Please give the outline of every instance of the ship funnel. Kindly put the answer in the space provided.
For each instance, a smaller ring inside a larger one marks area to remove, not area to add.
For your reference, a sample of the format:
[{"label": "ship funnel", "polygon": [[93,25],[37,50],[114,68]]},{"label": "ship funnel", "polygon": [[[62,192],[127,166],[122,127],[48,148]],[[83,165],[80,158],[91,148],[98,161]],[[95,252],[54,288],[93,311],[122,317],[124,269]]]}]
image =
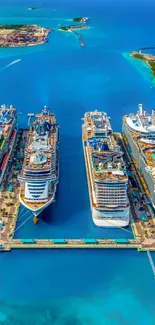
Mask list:
[{"label": "ship funnel", "polygon": [[142,104],[140,104],[138,105],[139,111],[139,115],[142,115],[143,113]]},{"label": "ship funnel", "polygon": [[152,117],[155,117],[155,110],[153,108],[152,111]]}]

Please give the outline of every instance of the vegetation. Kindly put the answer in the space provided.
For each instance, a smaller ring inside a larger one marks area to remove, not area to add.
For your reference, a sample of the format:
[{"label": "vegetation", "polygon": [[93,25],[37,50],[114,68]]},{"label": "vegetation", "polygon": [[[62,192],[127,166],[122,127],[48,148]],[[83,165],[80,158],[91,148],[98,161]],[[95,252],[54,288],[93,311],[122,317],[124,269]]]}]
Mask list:
[{"label": "vegetation", "polygon": [[74,20],[73,21],[77,22],[81,22],[83,18],[81,17],[76,17],[72,19]]},{"label": "vegetation", "polygon": [[65,27],[61,27],[59,28],[60,30],[69,31],[67,30],[71,27],[67,26]]},{"label": "vegetation", "polygon": [[137,59],[144,60],[144,62],[146,62],[150,67],[154,77],[155,77],[155,60],[150,60],[148,59],[147,61],[147,56],[146,55],[144,56],[143,54],[137,53],[132,53],[132,55],[131,56]]},{"label": "vegetation", "polygon": [[155,77],[155,61],[149,60],[148,63],[150,65],[151,69],[152,72],[154,77]]},{"label": "vegetation", "polygon": [[10,29],[15,30],[13,29],[20,30],[21,28],[25,28],[29,25],[20,24],[16,25],[17,24],[13,25],[15,24],[6,24],[4,25],[0,25],[0,29],[5,29],[12,30]]},{"label": "vegetation", "polygon": [[2,135],[0,139],[0,148],[1,148],[4,141],[4,136]]},{"label": "vegetation", "polygon": [[139,59],[143,60],[144,58],[145,57],[141,54],[139,53],[133,53],[132,56],[133,57],[137,59]]},{"label": "vegetation", "polygon": [[68,26],[64,26],[59,28],[59,30],[67,31],[70,30],[78,29],[87,28],[85,26],[81,25],[72,25]]}]

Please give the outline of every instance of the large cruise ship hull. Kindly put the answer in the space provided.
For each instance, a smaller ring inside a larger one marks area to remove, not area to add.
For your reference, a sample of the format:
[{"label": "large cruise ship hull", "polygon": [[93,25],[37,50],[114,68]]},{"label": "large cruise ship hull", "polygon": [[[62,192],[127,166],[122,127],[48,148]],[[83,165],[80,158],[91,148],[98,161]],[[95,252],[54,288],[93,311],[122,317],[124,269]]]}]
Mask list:
[{"label": "large cruise ship hull", "polygon": [[136,161],[140,172],[143,177],[144,178],[150,193],[150,199],[153,207],[155,210],[155,183],[151,173],[148,172],[148,166],[144,158],[140,152],[137,144],[132,138],[132,136],[129,131],[128,127],[123,119],[123,132],[128,142],[128,150],[130,154],[131,158],[132,158]]},{"label": "large cruise ship hull", "polygon": [[99,210],[93,207],[92,192],[91,188],[92,184],[91,179],[92,181],[91,175],[91,171],[89,157],[86,142],[84,141],[82,141],[83,145],[84,154],[86,170],[87,178],[89,193],[90,202],[92,217],[92,219],[95,225],[101,227],[110,227],[108,228],[116,227],[114,228],[121,227],[126,227],[129,225],[130,215],[130,211],[129,207],[123,208],[121,212],[114,211],[112,214],[112,212],[108,212],[104,210]]},{"label": "large cruise ship hull", "polygon": [[51,204],[55,201],[55,193],[50,200],[43,205],[40,209],[35,209],[37,210],[30,208],[30,206],[23,201],[20,195],[19,194],[19,199],[20,203],[24,206],[31,212],[32,212],[32,213],[35,217],[39,217],[44,210]]},{"label": "large cruise ship hull", "polygon": [[[36,217],[40,217],[43,211],[51,204],[55,201],[55,197],[57,186],[59,179],[59,126],[56,122],[55,114],[51,113],[45,106],[39,115],[29,114],[30,117],[34,117],[33,121],[30,125],[30,131],[28,132],[25,150],[24,160],[22,168],[21,173],[18,177],[21,186],[20,191],[19,199],[21,204],[25,207]],[[36,223],[35,217],[33,222]]]},{"label": "large cruise ship hull", "polygon": [[120,212],[114,211],[113,212],[101,210],[97,210],[96,208],[92,207],[92,215],[93,221],[96,226],[103,227],[124,227],[128,226],[129,222],[129,208],[127,208]]}]

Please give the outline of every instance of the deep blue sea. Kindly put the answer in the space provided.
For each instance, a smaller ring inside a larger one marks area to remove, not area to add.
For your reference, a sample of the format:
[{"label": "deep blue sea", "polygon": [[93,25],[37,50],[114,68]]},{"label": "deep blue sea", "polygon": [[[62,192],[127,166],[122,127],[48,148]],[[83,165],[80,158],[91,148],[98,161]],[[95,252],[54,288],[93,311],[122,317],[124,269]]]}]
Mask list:
[{"label": "deep blue sea", "polygon": [[[40,46],[24,48],[0,49],[0,102],[14,105],[22,114],[20,120],[21,125],[27,125],[27,112],[38,112],[43,105],[48,105],[56,114],[61,130],[60,181],[57,191],[56,202],[45,212],[42,220],[35,226],[30,218],[23,226],[23,221],[30,217],[23,209],[20,214],[15,237],[22,238],[63,237],[67,238],[94,237],[118,238],[131,237],[129,227],[128,232],[117,229],[107,230],[94,227],[91,217],[81,138],[81,119],[86,111],[95,109],[107,111],[112,120],[112,126],[115,131],[121,131],[122,117],[125,113],[136,111],[138,103],[142,103],[146,109],[155,108],[155,92],[154,81],[151,73],[146,65],[129,57],[129,52],[140,47],[155,46],[154,36],[155,32],[155,2],[151,0],[52,0],[0,0],[0,23],[15,23],[38,24],[45,27],[57,28],[58,24],[65,25],[70,24],[69,19],[80,16],[91,17],[87,24],[92,28],[81,32],[86,44],[86,48],[81,48],[77,38],[71,34],[55,31],[50,34],[49,43]],[[67,250],[61,251],[31,250],[17,251],[13,250],[9,253],[0,253],[0,324],[2,314],[7,316],[2,323],[8,325],[131,325],[155,325],[154,307],[155,303],[155,280],[146,254],[130,250],[126,251],[104,250]],[[42,5],[42,10],[28,12],[27,7]],[[22,59],[18,63],[7,66],[17,59]]]}]

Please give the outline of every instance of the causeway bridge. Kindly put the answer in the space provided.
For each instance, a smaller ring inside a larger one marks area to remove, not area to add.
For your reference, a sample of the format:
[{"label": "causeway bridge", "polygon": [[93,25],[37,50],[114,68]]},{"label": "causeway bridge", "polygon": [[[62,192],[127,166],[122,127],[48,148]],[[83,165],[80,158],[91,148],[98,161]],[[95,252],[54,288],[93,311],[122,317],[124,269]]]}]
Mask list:
[{"label": "causeway bridge", "polygon": [[140,53],[145,50],[150,50],[154,49],[155,51],[155,46],[152,46],[148,47],[143,47],[138,49],[139,54]]},{"label": "causeway bridge", "polygon": [[140,238],[128,240],[130,239],[74,239],[65,239],[61,238],[63,239],[13,239],[9,240],[3,244],[1,244],[0,249],[4,251],[9,251],[12,249],[42,249],[40,248],[47,249],[110,249],[108,248],[114,249],[118,249],[122,248],[127,249],[127,248],[132,249],[140,249],[142,248]]}]

